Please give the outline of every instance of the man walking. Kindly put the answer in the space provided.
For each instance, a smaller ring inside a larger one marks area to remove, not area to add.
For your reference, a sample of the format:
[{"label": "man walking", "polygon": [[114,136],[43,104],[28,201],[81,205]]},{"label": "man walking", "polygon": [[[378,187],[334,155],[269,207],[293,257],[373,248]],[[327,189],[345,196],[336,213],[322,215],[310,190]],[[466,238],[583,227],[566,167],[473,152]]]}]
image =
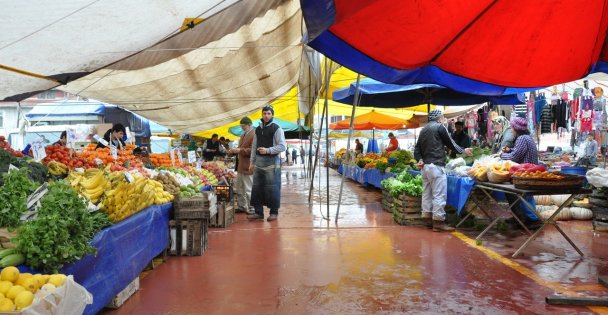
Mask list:
[{"label": "man walking", "polygon": [[256,213],[247,217],[251,220],[264,220],[264,206],[270,207],[270,214],[267,220],[272,221],[277,219],[280,206],[281,174],[281,166],[280,153],[286,150],[286,145],[284,132],[280,126],[273,122],[274,110],[272,106],[268,105],[262,109],[262,120],[260,125],[256,128],[252,145],[252,153],[250,159],[250,171],[254,171],[252,194],[251,202]]},{"label": "man walking", "polygon": [[253,173],[250,169],[251,148],[253,142],[254,134],[251,118],[245,117],[241,119],[240,124],[243,132],[239,140],[238,148],[229,150],[229,153],[238,155],[237,178],[236,182],[237,204],[236,212],[252,214],[254,213],[250,204],[253,179]]},{"label": "man walking", "polygon": [[305,162],[305,151],[303,146],[301,146],[300,149],[300,153],[301,163],[304,164]]},{"label": "man walking", "polygon": [[446,164],[446,146],[450,149],[459,153],[465,153],[465,155],[471,155],[471,148],[464,149],[457,145],[450,136],[448,131],[444,125],[445,119],[441,110],[435,109],[428,114],[429,122],[422,130],[415,147],[414,155],[421,170],[423,182],[422,211],[422,217],[428,220],[427,225],[433,228],[433,231],[452,231],[454,229],[445,223],[446,215],[444,208],[446,204],[447,196],[447,177],[443,168]]},{"label": "man walking", "polygon": [[292,151],[292,155],[291,155],[292,157],[293,165],[296,165],[297,163],[298,150],[294,147]]}]

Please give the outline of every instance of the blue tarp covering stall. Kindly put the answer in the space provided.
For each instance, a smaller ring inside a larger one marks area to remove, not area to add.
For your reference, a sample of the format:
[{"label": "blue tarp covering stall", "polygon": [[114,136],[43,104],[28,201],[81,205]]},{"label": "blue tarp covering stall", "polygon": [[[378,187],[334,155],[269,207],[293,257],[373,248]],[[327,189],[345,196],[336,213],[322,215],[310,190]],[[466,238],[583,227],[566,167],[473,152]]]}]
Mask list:
[{"label": "blue tarp covering stall", "polygon": [[[486,102],[490,102],[495,104],[508,105],[525,104],[525,98],[523,94],[496,95],[496,96],[477,95],[456,91],[437,84],[422,84],[400,85],[383,83],[369,78],[365,78],[360,81],[359,87],[360,91],[360,102],[361,106],[367,106],[391,108],[396,108],[421,105],[429,103],[437,105],[452,106],[459,106],[479,104]],[[349,87],[337,90],[333,92],[333,100],[341,103],[350,104],[354,104],[354,96],[356,92],[356,83],[351,83]]]},{"label": "blue tarp covering stall", "polygon": [[[86,307],[84,314],[96,314],[141,273],[151,260],[168,247],[169,243],[169,215],[172,204],[168,204],[151,206],[132,216],[99,232],[90,243],[97,249],[97,256],[88,255],[77,261],[65,266],[60,271],[61,273],[74,276],[75,281],[87,289],[93,296],[93,304]],[[19,270],[35,273],[24,266],[20,266]]]},{"label": "blue tarp covering stall", "polygon": [[[476,183],[471,178],[467,177],[448,176],[447,204],[457,209],[459,216],[467,201],[470,193],[473,189]],[[392,173],[382,173],[376,169],[365,169],[355,166],[354,167],[341,164],[338,169],[338,173],[346,172],[346,177],[358,182],[363,185],[371,185],[377,188],[381,188],[381,180],[392,177],[396,175]],[[410,171],[412,175],[419,175],[420,171]]]}]

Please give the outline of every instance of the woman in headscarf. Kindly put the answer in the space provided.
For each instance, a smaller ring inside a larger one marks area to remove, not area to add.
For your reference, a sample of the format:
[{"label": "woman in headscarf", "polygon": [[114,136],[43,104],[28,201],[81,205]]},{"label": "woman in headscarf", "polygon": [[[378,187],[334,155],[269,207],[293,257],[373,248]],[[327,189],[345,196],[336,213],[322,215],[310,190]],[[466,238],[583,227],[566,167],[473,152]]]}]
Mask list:
[{"label": "woman in headscarf", "polygon": [[[502,160],[510,160],[520,164],[524,163],[539,164],[537,147],[533,139],[530,135],[527,123],[527,119],[522,117],[517,117],[511,120],[510,126],[515,135],[515,144],[513,148],[504,147],[500,156]],[[509,204],[513,204],[512,210],[522,222],[530,230],[534,230],[539,228],[542,224],[533,210],[527,207],[525,203],[519,200],[515,195],[509,194],[505,194]],[[531,206],[535,207],[534,199],[530,196],[526,196],[525,198]],[[513,218],[505,221],[514,226],[518,226],[517,221]]]},{"label": "woman in headscarf", "polygon": [[492,154],[497,154],[501,153],[502,149],[506,147],[513,148],[515,144],[515,138],[512,130],[510,126],[510,122],[503,116],[498,116],[492,120],[495,133],[494,142],[492,148]]}]

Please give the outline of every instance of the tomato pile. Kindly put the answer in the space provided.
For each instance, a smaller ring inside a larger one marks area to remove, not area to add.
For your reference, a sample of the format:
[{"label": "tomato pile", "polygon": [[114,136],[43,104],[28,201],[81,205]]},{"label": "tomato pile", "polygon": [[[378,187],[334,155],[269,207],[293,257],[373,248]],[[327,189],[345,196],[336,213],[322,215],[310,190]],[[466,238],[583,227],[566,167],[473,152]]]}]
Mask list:
[{"label": "tomato pile", "polygon": [[70,149],[64,146],[57,144],[53,144],[45,147],[45,151],[47,156],[42,160],[43,164],[47,164],[51,161],[56,161],[65,164],[69,169],[78,168],[92,168],[97,167],[96,163],[83,159],[77,156],[76,153],[70,153]]},{"label": "tomato pile", "polygon": [[6,140],[4,136],[0,136],[0,148],[6,150],[14,156],[17,157],[23,157],[25,156],[21,153],[23,152],[13,150],[10,146]]}]

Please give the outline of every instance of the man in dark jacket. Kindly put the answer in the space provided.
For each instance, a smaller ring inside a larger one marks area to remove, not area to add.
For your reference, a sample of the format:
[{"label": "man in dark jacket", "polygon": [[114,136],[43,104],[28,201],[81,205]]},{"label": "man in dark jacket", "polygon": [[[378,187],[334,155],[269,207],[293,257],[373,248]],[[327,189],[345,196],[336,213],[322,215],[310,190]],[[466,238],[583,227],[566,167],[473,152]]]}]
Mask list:
[{"label": "man in dark jacket", "polygon": [[280,203],[281,179],[281,166],[280,153],[286,150],[286,143],[283,129],[277,124],[273,122],[274,110],[272,106],[265,106],[262,110],[262,120],[259,126],[255,130],[252,148],[250,171],[254,172],[251,201],[256,213],[247,217],[251,220],[264,220],[264,206],[270,207],[270,214],[267,220],[272,221],[277,220]]},{"label": "man in dark jacket", "polygon": [[218,135],[217,134],[213,134],[211,139],[206,140],[203,146],[203,155],[206,161],[213,161],[216,156],[220,156],[225,152],[225,148],[224,147],[218,139]]},{"label": "man in dark jacket", "polygon": [[[464,124],[462,121],[458,121],[454,123],[455,129],[451,136],[456,144],[462,148],[469,148],[471,145],[471,140],[469,136],[464,130]],[[456,151],[452,150],[450,152],[450,157],[452,158],[456,158]]]},{"label": "man in dark jacket", "polygon": [[429,122],[422,130],[415,147],[414,155],[420,168],[423,181],[422,212],[422,217],[430,221],[428,225],[435,231],[450,231],[454,229],[445,224],[445,208],[447,197],[447,177],[443,168],[446,164],[446,154],[445,147],[458,153],[463,153],[466,155],[471,155],[471,148],[464,149],[457,145],[451,137],[447,129],[444,125],[445,119],[441,110],[435,109],[429,113]]}]

